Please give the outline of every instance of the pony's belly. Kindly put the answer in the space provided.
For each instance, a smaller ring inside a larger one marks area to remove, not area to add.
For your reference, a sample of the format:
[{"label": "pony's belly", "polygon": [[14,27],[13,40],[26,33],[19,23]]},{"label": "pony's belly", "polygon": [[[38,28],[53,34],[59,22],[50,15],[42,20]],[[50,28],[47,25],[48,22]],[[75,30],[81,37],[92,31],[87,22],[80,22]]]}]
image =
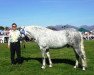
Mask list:
[{"label": "pony's belly", "polygon": [[58,43],[49,44],[49,48],[60,48],[65,46],[66,44],[67,43],[62,43],[56,42]]},{"label": "pony's belly", "polygon": [[50,40],[47,42],[50,48],[60,48],[66,45],[67,44],[67,40],[64,36],[63,38],[59,36],[52,39],[48,39]]}]

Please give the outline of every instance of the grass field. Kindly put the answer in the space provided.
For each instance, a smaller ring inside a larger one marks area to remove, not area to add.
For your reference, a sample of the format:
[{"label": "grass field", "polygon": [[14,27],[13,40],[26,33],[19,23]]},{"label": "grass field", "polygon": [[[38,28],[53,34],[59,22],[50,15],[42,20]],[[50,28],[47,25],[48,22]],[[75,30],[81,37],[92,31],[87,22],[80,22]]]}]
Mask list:
[{"label": "grass field", "polygon": [[7,49],[7,44],[0,44],[0,75],[94,75],[94,40],[90,41],[85,41],[84,44],[85,42],[85,47],[87,58],[88,67],[86,71],[82,71],[82,69],[80,68],[75,69],[73,68],[75,61],[75,55],[72,49],[73,48],[66,48],[54,50],[51,49],[50,52],[53,64],[53,67],[51,68],[48,67],[48,63],[46,68],[47,69],[43,70],[39,67],[41,67],[41,61],[42,61],[41,57],[41,53],[37,45],[35,45],[37,44],[33,42],[31,43],[26,43],[26,49],[22,48],[22,57],[24,57],[24,61],[23,63],[19,65],[20,64],[12,65],[10,63],[10,52],[8,48]]}]

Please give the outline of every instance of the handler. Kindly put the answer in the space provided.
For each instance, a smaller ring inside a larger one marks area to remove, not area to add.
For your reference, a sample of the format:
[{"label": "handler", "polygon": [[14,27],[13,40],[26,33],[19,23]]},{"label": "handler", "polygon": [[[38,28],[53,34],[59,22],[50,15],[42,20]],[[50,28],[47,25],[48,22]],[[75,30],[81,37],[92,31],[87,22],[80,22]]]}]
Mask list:
[{"label": "handler", "polygon": [[[17,30],[17,26],[16,23],[13,23],[12,25],[12,29],[9,34],[8,47],[9,49],[10,47],[10,52],[11,56],[10,54],[11,62],[11,64],[14,64],[19,63],[17,64],[21,63],[21,53],[20,44],[20,40],[19,40],[21,35],[19,30]],[[16,59],[15,57],[15,53],[17,57]]]}]

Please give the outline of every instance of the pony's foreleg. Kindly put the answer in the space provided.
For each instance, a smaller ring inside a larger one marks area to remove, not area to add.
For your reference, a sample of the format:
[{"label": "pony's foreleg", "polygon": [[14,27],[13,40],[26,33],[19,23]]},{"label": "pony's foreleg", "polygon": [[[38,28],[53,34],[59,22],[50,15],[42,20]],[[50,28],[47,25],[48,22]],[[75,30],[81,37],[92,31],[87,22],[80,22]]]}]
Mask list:
[{"label": "pony's foreleg", "polygon": [[40,68],[45,69],[46,65],[45,53],[45,50],[42,50],[42,67]]},{"label": "pony's foreleg", "polygon": [[52,62],[50,57],[50,53],[48,51],[46,52],[49,62],[49,67],[52,67]]}]

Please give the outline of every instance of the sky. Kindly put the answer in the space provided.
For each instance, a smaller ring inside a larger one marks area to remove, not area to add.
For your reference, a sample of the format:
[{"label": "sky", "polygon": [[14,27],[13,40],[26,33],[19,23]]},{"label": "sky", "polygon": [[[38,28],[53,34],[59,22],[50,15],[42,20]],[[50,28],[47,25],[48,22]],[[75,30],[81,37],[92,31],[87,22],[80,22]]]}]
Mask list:
[{"label": "sky", "polygon": [[67,24],[76,26],[87,25],[94,25],[94,0],[0,0],[0,25],[5,26],[11,26],[12,23],[16,23],[19,26],[33,25],[37,25],[47,27],[45,26],[60,25],[65,25]]}]

